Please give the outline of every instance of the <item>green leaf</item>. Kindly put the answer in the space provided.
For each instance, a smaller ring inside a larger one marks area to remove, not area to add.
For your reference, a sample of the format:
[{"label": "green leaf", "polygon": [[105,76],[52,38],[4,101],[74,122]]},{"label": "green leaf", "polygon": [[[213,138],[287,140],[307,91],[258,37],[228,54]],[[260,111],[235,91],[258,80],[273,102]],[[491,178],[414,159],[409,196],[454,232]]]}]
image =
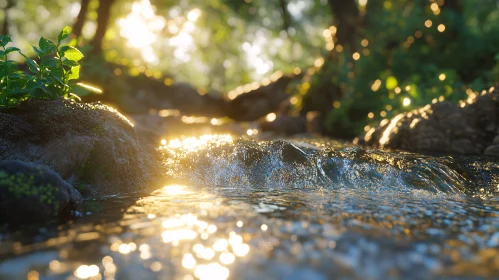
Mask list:
[{"label": "green leaf", "polygon": [[20,52],[20,49],[16,47],[8,47],[5,51],[5,55],[6,55],[13,52]]},{"label": "green leaf", "polygon": [[44,53],[39,49],[35,46],[32,46],[33,49],[38,56],[40,58],[44,56]]},{"label": "green leaf", "polygon": [[10,76],[13,72],[17,71],[17,65],[15,61],[9,60],[7,61],[2,61],[0,64],[0,68],[1,74],[0,76],[4,76],[8,75]]},{"label": "green leaf", "polygon": [[71,27],[67,26],[65,27],[64,27],[58,36],[58,46],[61,42],[61,41],[67,38],[71,32]]},{"label": "green leaf", "polygon": [[31,96],[36,97],[43,97],[43,93],[49,94],[50,93],[46,86],[45,87],[45,83],[40,81],[36,81],[32,80],[33,81],[29,81],[26,87],[27,90]]},{"label": "green leaf", "polygon": [[69,60],[71,60],[78,61],[84,57],[82,53],[76,48],[71,46],[64,46],[60,48],[60,50],[63,55],[63,57],[65,57]]},{"label": "green leaf", "polygon": [[59,75],[56,75],[52,73],[51,72],[51,77],[61,85],[64,86],[68,86],[61,80],[62,79],[57,76]]},{"label": "green leaf", "polygon": [[41,37],[39,41],[39,46],[43,53],[50,53],[55,51],[56,49],[56,48],[55,44],[51,41],[43,37]]},{"label": "green leaf", "polygon": [[12,79],[14,78],[15,79],[17,78],[26,80],[26,76],[23,72],[20,71],[10,74],[9,78]]},{"label": "green leaf", "polygon": [[[4,57],[0,60],[0,108],[6,108],[15,106],[21,102],[30,98],[53,99],[61,96],[68,98],[79,99],[78,95],[70,92],[71,88],[66,81],[79,78],[80,65],[77,61],[83,58],[83,54],[76,48],[69,46],[58,47],[61,41],[69,37],[71,31],[71,27],[66,27],[59,33],[57,46],[51,41],[42,37],[40,39],[37,46],[32,46],[34,51],[40,59],[38,63],[21,52],[20,48],[14,47],[5,47],[11,40],[10,35],[0,36],[0,45],[3,46],[0,52],[0,57]],[[30,72],[37,74],[27,74],[18,70],[17,62],[10,60],[6,60],[6,55],[15,52],[19,52],[25,59]]]},{"label": "green leaf", "polygon": [[51,56],[50,57],[46,57],[41,60],[40,64],[45,65],[43,66],[50,68],[48,69],[53,70],[58,67],[59,59],[59,58]]},{"label": "green leaf", "polygon": [[71,68],[70,73],[68,77],[68,80],[78,79],[79,77],[80,66],[78,65],[79,66],[75,66]]},{"label": "green leaf", "polygon": [[77,61],[66,59],[67,60],[63,60],[62,63],[63,65],[67,66],[72,67],[80,65]]},{"label": "green leaf", "polygon": [[26,89],[21,88],[17,87],[13,87],[12,89],[8,90],[8,93],[9,97],[14,98],[19,98],[25,95],[26,95]]},{"label": "green leaf", "polygon": [[3,48],[4,47],[10,42],[12,42],[11,37],[11,35],[9,34],[5,35],[0,36],[0,44]]},{"label": "green leaf", "polygon": [[39,65],[33,60],[24,55],[23,56],[25,57],[27,65],[28,65],[29,70],[33,73],[38,74],[40,71]]}]

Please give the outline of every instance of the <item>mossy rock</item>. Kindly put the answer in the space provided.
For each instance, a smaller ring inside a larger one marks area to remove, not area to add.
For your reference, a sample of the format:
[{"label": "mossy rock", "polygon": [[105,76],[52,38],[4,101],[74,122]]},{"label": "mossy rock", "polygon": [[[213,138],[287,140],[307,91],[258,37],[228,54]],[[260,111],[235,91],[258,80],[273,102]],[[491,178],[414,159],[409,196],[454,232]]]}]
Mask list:
[{"label": "mossy rock", "polygon": [[55,100],[28,100],[16,108],[0,110],[0,160],[17,160],[33,162],[47,166],[56,172],[65,180],[78,188],[84,197],[92,197],[137,191],[145,187],[151,176],[153,169],[159,167],[150,155],[140,145],[132,125],[128,119],[112,108],[99,103],[80,103],[69,100],[59,99]]},{"label": "mossy rock", "polygon": [[0,161],[0,222],[15,223],[43,222],[58,217],[65,217],[73,215],[81,204],[82,200],[81,194],[68,183],[62,179],[59,175],[46,167],[35,164],[12,160]]}]

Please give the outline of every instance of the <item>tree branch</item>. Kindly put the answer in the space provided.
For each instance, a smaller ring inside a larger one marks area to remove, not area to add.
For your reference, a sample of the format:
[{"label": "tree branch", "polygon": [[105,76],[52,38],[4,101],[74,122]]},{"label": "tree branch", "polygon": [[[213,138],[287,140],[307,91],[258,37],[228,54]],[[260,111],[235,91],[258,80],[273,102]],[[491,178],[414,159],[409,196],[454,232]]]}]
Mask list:
[{"label": "tree branch", "polygon": [[72,29],[72,33],[75,37],[79,37],[82,35],[82,31],[88,10],[88,8],[90,0],[81,0],[81,7],[76,20],[74,24]]},{"label": "tree branch", "polygon": [[291,23],[291,19],[289,13],[287,9],[287,4],[286,0],[279,0],[280,7],[282,15],[283,23],[283,29],[287,31],[289,28]]}]

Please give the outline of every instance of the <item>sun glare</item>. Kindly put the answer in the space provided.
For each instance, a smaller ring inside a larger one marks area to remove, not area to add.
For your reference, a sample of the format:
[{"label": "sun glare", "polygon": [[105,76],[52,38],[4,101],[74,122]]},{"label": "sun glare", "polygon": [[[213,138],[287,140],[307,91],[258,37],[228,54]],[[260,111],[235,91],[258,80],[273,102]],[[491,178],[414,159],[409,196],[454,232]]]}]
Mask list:
[{"label": "sun glare", "polygon": [[164,194],[172,196],[173,195],[180,195],[189,194],[190,192],[184,189],[186,188],[185,186],[177,185],[170,185],[162,188],[160,191]]},{"label": "sun glare", "polygon": [[185,152],[194,152],[209,145],[215,145],[215,146],[233,142],[232,136],[228,135],[205,134],[199,137],[195,137],[179,138],[173,139],[167,142],[166,140],[162,141],[162,145],[159,149],[167,149],[173,152],[176,150],[181,150]]},{"label": "sun glare", "polygon": [[189,12],[187,16],[189,21],[194,22],[201,16],[201,12],[198,8],[194,9],[190,11]]},{"label": "sun glare", "polygon": [[263,29],[259,30],[255,33],[255,39],[251,42],[244,42],[241,46],[242,50],[246,53],[248,65],[255,70],[254,77],[255,79],[259,79],[265,74],[272,70],[274,66],[273,62],[261,51],[266,48],[270,45],[274,45],[278,47],[282,46],[283,42],[279,39],[273,40],[269,40]]},{"label": "sun glare", "polygon": [[156,15],[154,9],[149,0],[141,0],[133,3],[131,12],[124,18],[118,19],[118,25],[120,29],[120,35],[128,40],[128,46],[135,48],[140,49],[143,59],[147,62],[155,64],[159,61],[151,46],[157,39],[157,33],[161,31],[166,25],[166,20],[161,16]]}]

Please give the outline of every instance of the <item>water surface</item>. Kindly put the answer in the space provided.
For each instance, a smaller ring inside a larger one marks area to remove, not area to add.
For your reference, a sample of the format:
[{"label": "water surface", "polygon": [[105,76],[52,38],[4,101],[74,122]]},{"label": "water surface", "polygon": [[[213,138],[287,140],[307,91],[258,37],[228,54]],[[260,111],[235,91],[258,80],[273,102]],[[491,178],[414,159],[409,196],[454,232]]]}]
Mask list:
[{"label": "water surface", "polygon": [[4,232],[0,238],[0,279],[140,279],[427,279],[448,279],[497,278],[499,274],[499,233],[498,164],[492,160],[469,157],[435,157],[407,153],[369,150],[324,140],[255,141],[248,139],[236,139],[227,135],[208,135],[201,137],[164,141],[159,150],[164,158],[164,187],[151,193],[109,197],[87,202],[85,217],[71,223],[34,231]]}]

